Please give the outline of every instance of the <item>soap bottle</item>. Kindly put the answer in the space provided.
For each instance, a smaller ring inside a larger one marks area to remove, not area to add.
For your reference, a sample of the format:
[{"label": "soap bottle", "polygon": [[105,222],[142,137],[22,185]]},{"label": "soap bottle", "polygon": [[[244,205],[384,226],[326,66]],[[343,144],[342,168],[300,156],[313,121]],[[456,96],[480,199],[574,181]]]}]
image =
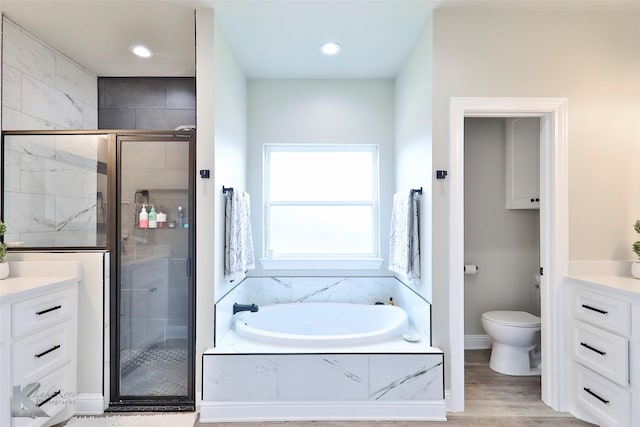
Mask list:
[{"label": "soap bottle", "polygon": [[157,213],[153,204],[150,211],[148,214],[148,228],[153,229],[157,228]]},{"label": "soap bottle", "polygon": [[164,208],[160,207],[158,212],[157,215],[157,227],[160,228],[166,228],[167,226],[167,216],[165,212],[164,214]]},{"label": "soap bottle", "polygon": [[143,205],[141,211],[139,215],[139,228],[144,229],[148,228],[148,214],[146,210],[146,205]]},{"label": "soap bottle", "polygon": [[182,206],[178,206],[177,214],[176,219],[176,225],[178,228],[182,228],[184,225],[184,212]]}]

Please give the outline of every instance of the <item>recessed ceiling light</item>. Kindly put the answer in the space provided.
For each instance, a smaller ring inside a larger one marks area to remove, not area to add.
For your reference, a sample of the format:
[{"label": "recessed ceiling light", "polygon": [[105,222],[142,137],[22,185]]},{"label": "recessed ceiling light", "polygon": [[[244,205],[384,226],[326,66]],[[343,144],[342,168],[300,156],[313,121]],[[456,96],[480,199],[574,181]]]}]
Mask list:
[{"label": "recessed ceiling light", "polygon": [[129,50],[134,54],[137,56],[144,58],[148,58],[152,56],[153,54],[148,48],[142,45],[132,45],[134,46],[130,46]]},{"label": "recessed ceiling light", "polygon": [[321,52],[326,55],[333,55],[338,54],[341,50],[341,46],[337,43],[333,42],[329,42],[324,44],[321,46]]}]

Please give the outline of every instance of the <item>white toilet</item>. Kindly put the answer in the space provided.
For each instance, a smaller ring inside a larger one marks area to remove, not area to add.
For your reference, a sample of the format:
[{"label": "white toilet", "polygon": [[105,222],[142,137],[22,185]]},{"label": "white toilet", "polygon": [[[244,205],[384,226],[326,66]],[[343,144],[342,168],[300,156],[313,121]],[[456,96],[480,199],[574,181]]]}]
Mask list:
[{"label": "white toilet", "polygon": [[520,376],[531,375],[540,375],[540,354],[537,350],[540,342],[541,318],[524,311],[491,311],[483,313],[481,321],[484,330],[493,340],[493,344],[490,361],[490,369],[508,375]]}]

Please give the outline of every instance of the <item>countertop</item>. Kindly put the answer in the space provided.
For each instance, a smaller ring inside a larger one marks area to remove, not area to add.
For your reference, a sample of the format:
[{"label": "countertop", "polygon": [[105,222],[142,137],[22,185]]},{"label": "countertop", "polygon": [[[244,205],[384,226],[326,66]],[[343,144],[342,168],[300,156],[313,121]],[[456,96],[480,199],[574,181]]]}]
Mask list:
[{"label": "countertop", "polygon": [[28,277],[9,277],[0,281],[0,304],[4,305],[13,302],[14,300],[28,298],[36,295],[42,292],[45,288],[52,291],[56,290],[77,282],[79,277],[69,276],[52,277],[50,276],[34,276]]},{"label": "countertop", "polygon": [[600,276],[596,275],[573,275],[566,278],[579,282],[583,282],[589,285],[593,285],[597,286],[618,292],[629,294],[633,294],[636,296],[640,297],[640,279],[636,279],[631,277],[608,275],[604,275]]}]

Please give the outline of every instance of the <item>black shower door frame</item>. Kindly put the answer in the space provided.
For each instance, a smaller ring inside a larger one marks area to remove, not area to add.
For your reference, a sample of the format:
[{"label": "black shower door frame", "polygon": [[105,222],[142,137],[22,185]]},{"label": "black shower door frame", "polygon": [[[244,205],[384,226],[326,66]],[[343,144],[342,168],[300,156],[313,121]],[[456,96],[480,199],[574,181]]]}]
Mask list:
[{"label": "black shower door frame", "polygon": [[[195,240],[196,232],[195,209],[195,164],[196,144],[195,131],[116,131],[116,140],[112,175],[116,194],[110,200],[116,201],[114,210],[115,224],[110,235],[111,249],[109,306],[110,318],[110,347],[109,404],[107,411],[121,412],[136,411],[195,411]],[[122,303],[121,282],[123,246],[121,204],[122,145],[126,142],[167,142],[170,141],[183,141],[189,143],[188,200],[187,220],[189,225],[188,232],[188,253],[186,269],[188,282],[187,333],[187,395],[162,395],[134,396],[121,394],[120,369],[121,365],[120,334],[122,324],[121,311]]]}]

